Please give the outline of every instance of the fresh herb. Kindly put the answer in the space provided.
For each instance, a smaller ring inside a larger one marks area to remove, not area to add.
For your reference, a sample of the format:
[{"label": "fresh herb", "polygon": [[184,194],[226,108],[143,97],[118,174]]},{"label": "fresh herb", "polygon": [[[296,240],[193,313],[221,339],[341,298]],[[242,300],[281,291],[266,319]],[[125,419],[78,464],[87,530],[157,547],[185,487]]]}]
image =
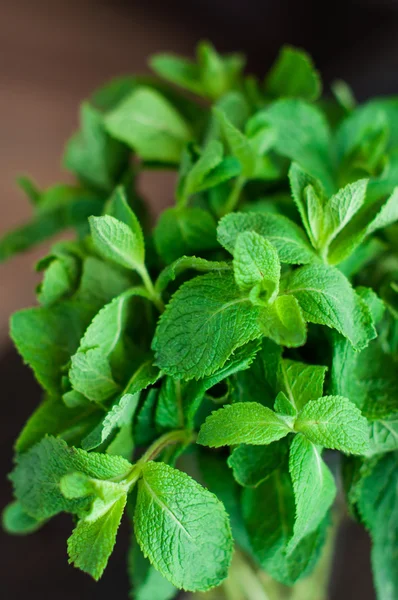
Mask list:
[{"label": "fresh herb", "polygon": [[[69,562],[99,580],[113,550],[122,517],[129,521],[133,530],[129,564],[133,596],[138,600],[171,600],[180,589],[201,592],[220,585],[220,598],[273,599],[290,596],[286,588],[315,571],[314,576],[300,583],[301,597],[323,599],[333,532],[341,508],[334,501],[342,480],[349,510],[371,533],[374,578],[379,600],[398,598],[397,558],[398,514],[397,478],[398,474],[398,99],[377,99],[357,107],[351,89],[341,81],[333,86],[334,99],[320,100],[322,81],[305,51],[284,47],[264,81],[244,76],[244,59],[238,54],[222,56],[208,43],[201,43],[194,61],[163,53],[150,59],[156,73],[188,94],[154,78],[122,78],[100,89],[81,108],[81,128],[67,144],[63,164],[77,176],[76,186],[57,185],[43,191],[26,177],[18,181],[34,207],[33,220],[0,240],[0,259],[6,259],[72,226],[76,241],[57,242],[36,267],[44,275],[37,291],[38,306],[18,312],[11,319],[11,338],[43,389],[43,399],[16,441],[15,467],[10,477],[16,498],[4,511],[4,527],[12,534],[32,533],[60,512],[71,513],[77,525],[67,543]],[[176,170],[175,204],[159,216],[154,228],[139,192],[140,173],[153,168]]]}]

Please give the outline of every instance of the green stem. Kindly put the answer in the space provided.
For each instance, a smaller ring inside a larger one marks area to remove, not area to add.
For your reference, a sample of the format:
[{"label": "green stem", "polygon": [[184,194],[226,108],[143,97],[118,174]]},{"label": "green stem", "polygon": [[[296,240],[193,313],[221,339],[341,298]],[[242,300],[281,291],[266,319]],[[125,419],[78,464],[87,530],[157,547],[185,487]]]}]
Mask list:
[{"label": "green stem", "polygon": [[242,190],[246,182],[246,178],[241,175],[236,179],[233,187],[225,205],[220,216],[223,216],[229,213],[234,211],[239,201]]},{"label": "green stem", "polygon": [[143,466],[148,462],[155,459],[167,446],[181,442],[188,444],[195,440],[196,434],[183,429],[179,430],[175,430],[166,433],[153,442],[142,456],[132,468],[128,475],[122,480],[127,484],[130,490],[140,477]]},{"label": "green stem", "polygon": [[152,301],[161,313],[163,312],[165,307],[160,294],[156,291],[152,281],[148,272],[145,265],[143,264],[139,271],[139,274],[141,277],[145,287]]}]

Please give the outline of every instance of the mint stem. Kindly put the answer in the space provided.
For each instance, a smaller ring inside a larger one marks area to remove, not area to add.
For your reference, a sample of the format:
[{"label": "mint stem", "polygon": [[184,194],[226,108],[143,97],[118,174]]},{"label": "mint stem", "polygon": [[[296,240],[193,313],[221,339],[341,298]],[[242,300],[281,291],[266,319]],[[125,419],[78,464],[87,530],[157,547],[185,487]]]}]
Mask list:
[{"label": "mint stem", "polygon": [[234,185],[220,216],[223,216],[229,213],[234,211],[238,204],[242,190],[246,182],[246,178],[243,176],[239,176],[235,181]]},{"label": "mint stem", "polygon": [[158,308],[159,312],[163,312],[165,308],[164,304],[160,295],[155,289],[155,288],[145,265],[142,265],[139,271],[139,275],[141,276],[143,282],[146,289],[147,290],[151,300],[155,305]]}]

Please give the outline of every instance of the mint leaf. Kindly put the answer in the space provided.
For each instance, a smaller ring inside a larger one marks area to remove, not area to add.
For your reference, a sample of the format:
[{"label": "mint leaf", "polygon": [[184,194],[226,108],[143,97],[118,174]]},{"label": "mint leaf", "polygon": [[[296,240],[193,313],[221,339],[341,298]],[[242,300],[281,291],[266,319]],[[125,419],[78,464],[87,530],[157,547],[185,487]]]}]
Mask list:
[{"label": "mint leaf", "polygon": [[23,191],[30,201],[33,206],[40,204],[41,194],[40,190],[36,184],[33,180],[26,176],[20,176],[16,178],[16,182],[19,187]]},{"label": "mint leaf", "polygon": [[315,254],[308,242],[304,233],[297,225],[282,215],[276,215],[269,213],[264,214],[250,213],[232,213],[222,218],[218,225],[217,231],[218,241],[233,255],[237,238],[240,234],[247,231],[256,233],[268,240],[277,249],[280,261],[283,263],[294,264],[304,264],[318,260]]},{"label": "mint leaf", "polygon": [[224,112],[218,109],[214,109],[214,113],[220,125],[224,137],[233,156],[237,158],[241,164],[243,176],[249,178],[253,176],[256,168],[256,155],[254,149],[250,143],[249,139],[230,121]]},{"label": "mint leaf", "polygon": [[392,195],[386,199],[384,197],[378,201],[368,201],[351,221],[345,229],[336,238],[331,245],[329,255],[329,262],[333,264],[337,264],[348,257],[368,236],[378,230],[388,226],[397,221],[398,217],[397,200],[398,194],[398,190],[394,189]]},{"label": "mint leaf", "polygon": [[63,161],[66,168],[74,172],[83,182],[106,192],[110,191],[115,184],[127,165],[128,152],[125,146],[110,137],[105,129],[102,114],[87,102],[82,104],[80,116],[81,120],[81,130],[72,137],[67,144]]},{"label": "mint leaf", "polygon": [[[240,174],[240,164],[229,157],[223,160],[223,148],[220,142],[213,140],[208,143],[195,163],[188,166],[187,171],[180,173],[180,178],[177,190],[178,200],[181,205],[185,204],[191,195],[195,194],[220,184]],[[183,161],[181,168],[185,165]]]},{"label": "mint leaf", "polygon": [[252,445],[265,445],[284,437],[292,431],[282,418],[268,408],[254,402],[244,402],[226,406],[212,413],[201,428],[198,436],[197,443],[212,447],[245,443]]},{"label": "mint leaf", "polygon": [[264,308],[260,315],[259,322],[262,333],[277,343],[289,347],[297,347],[305,344],[307,331],[305,322],[301,308],[296,298],[287,296],[279,296],[271,306]]},{"label": "mint leaf", "polygon": [[233,263],[235,279],[239,287],[243,291],[250,291],[256,288],[256,298],[265,304],[273,302],[278,294],[279,289],[280,269],[280,262],[275,248],[266,240],[254,232],[246,232],[239,235],[234,249],[234,258]]},{"label": "mint leaf", "polygon": [[90,223],[91,233],[95,247],[102,256],[126,268],[141,271],[144,260],[144,248],[142,234],[138,236],[124,223],[109,215],[99,217],[90,217]]},{"label": "mint leaf", "polygon": [[5,260],[20,252],[24,251],[50,238],[61,231],[69,227],[86,227],[88,216],[101,214],[104,202],[98,194],[86,189],[63,185],[57,185],[47,190],[41,194],[33,219],[28,223],[6,234],[0,238],[0,262]]},{"label": "mint leaf", "polygon": [[135,238],[136,251],[140,257],[138,262],[143,262],[145,250],[144,238],[141,224],[129,204],[126,189],[122,186],[118,186],[114,191],[109,201],[106,206],[106,214],[127,225],[133,234]]},{"label": "mint leaf", "polygon": [[167,377],[163,380],[159,395],[156,411],[156,423],[160,429],[177,429],[184,426],[183,401],[183,384],[180,380]]},{"label": "mint leaf", "polygon": [[195,207],[179,207],[167,209],[163,212],[158,221],[154,231],[154,238],[157,251],[165,263],[170,263],[178,259],[184,254],[190,254],[215,249],[217,246],[216,233],[216,223],[213,216],[205,210]]},{"label": "mint leaf", "polygon": [[182,256],[172,263],[163,269],[155,283],[155,290],[160,293],[164,291],[168,285],[170,283],[187,270],[193,270],[201,272],[222,271],[229,271],[231,267],[230,263],[219,261],[211,261],[193,256]]},{"label": "mint leaf", "polygon": [[206,392],[231,376],[242,372],[250,368],[255,359],[260,347],[259,341],[255,340],[237,349],[224,365],[214,373],[197,381],[190,381],[184,389],[183,397],[183,410],[185,417],[186,426],[194,426],[194,419]]},{"label": "mint leaf", "polygon": [[349,282],[339,270],[321,264],[302,267],[291,273],[283,282],[282,293],[287,294],[292,294],[297,298],[306,320],[313,323],[323,324],[335,329],[349,340],[355,349],[360,350],[367,346],[370,340],[375,337],[375,331],[369,311],[366,306],[356,295]]},{"label": "mint leaf", "polygon": [[292,478],[296,507],[296,516],[293,535],[288,547],[289,552],[293,551],[303,538],[318,528],[334,500],[336,493],[336,488],[332,474],[322,459],[320,449],[314,444],[299,433],[294,439],[290,447],[289,470]]},{"label": "mint leaf", "polygon": [[101,577],[114,547],[116,540],[116,536],[123,514],[127,499],[127,495],[121,486],[107,481],[101,488],[102,496],[95,499],[88,514],[81,518],[68,541],[68,548],[69,562],[90,575],[96,580]]},{"label": "mint leaf", "polygon": [[277,374],[277,390],[285,393],[290,403],[295,410],[299,411],[311,400],[318,398],[322,396],[325,376],[327,367],[312,365],[286,359],[279,361],[279,366]]},{"label": "mint leaf", "polygon": [[324,207],[322,235],[321,243],[323,247],[327,247],[338,234],[345,227],[364,204],[368,181],[367,179],[361,179],[341,189],[327,201]]},{"label": "mint leaf", "polygon": [[171,600],[177,593],[177,589],[154,568],[143,554],[135,539],[133,537],[128,556],[128,570],[132,588],[130,594],[131,600],[152,600],[156,597],[159,600]]},{"label": "mint leaf", "polygon": [[314,68],[311,58],[305,51],[288,46],[284,46],[281,50],[277,59],[266,78],[265,85],[265,90],[267,94],[275,98],[282,97],[302,98],[309,101],[317,100],[321,93],[321,81],[318,73]]},{"label": "mint leaf", "polygon": [[205,90],[200,78],[200,69],[193,61],[168,53],[154,54],[150,59],[150,66],[157,74],[165,79],[198,95],[206,95]]},{"label": "mint leaf", "polygon": [[145,289],[137,288],[133,288],[115,298],[96,315],[81,340],[78,350],[71,358],[71,367],[69,373],[70,380],[74,390],[79,392],[94,402],[100,402],[107,399],[119,390],[119,386],[114,380],[109,360],[123,335],[128,316],[128,307],[130,299],[136,295],[146,297]]},{"label": "mint leaf", "polygon": [[156,355],[156,364],[169,375],[186,379],[199,378],[213,373],[223,365],[236,349],[261,335],[257,322],[259,310],[251,304],[247,296],[243,296],[235,284],[232,274],[225,273],[221,275],[211,273],[193,279],[182,286],[173,297],[159,321],[153,344]]},{"label": "mint leaf", "polygon": [[358,501],[358,506],[361,517],[370,532],[372,539],[372,565],[376,590],[380,600],[394,600],[398,591],[398,580],[396,566],[398,531],[398,499],[396,482],[398,473],[397,454],[387,454],[378,461],[361,483]]},{"label": "mint leaf", "polygon": [[[125,426],[127,427],[131,425],[132,419],[138,405],[139,398],[139,394],[124,394],[111,408],[104,418],[100,422],[82,441],[82,448],[86,450],[91,450],[97,447],[107,440],[114,431]],[[134,449],[131,446],[131,451]]]},{"label": "mint leaf", "polygon": [[321,226],[323,226],[323,206],[326,201],[326,196],[324,187],[318,179],[302,169],[300,165],[295,162],[293,162],[289,170],[289,181],[293,199],[297,207],[302,222],[313,247],[317,248],[318,244],[313,232],[317,235]]},{"label": "mint leaf", "polygon": [[10,477],[13,483],[16,497],[26,512],[37,520],[47,519],[63,511],[79,514],[87,505],[87,499],[68,499],[63,496],[59,485],[62,478],[69,473],[76,471],[97,479],[111,479],[115,477],[124,477],[131,469],[131,464],[119,457],[113,457],[94,453],[88,454],[82,450],[67,446],[65,442],[57,438],[51,437],[46,437],[24,454],[18,455],[15,468]]},{"label": "mint leaf", "polygon": [[43,279],[37,289],[37,297],[39,302],[44,306],[49,306],[73,294],[77,286],[79,275],[79,262],[76,256],[66,250],[59,248],[54,248],[51,255],[41,261],[36,265],[36,269],[40,271],[45,269]]},{"label": "mint leaf", "polygon": [[298,99],[283,99],[273,103],[263,112],[268,123],[276,131],[276,140],[274,148],[277,153],[299,163],[301,167],[320,180],[325,187],[327,192],[333,193],[334,185],[330,155],[330,132],[326,121],[320,110]]},{"label": "mint leaf", "polygon": [[224,506],[230,520],[233,537],[236,544],[247,552],[251,552],[250,545],[243,521],[240,503],[240,491],[238,486],[232,475],[232,473],[222,456],[200,452],[198,456],[198,465],[202,476],[206,486],[221,502]]},{"label": "mint leaf", "polygon": [[325,540],[326,522],[324,521],[319,529],[303,539],[291,553],[288,552],[288,545],[293,533],[295,502],[292,484],[288,473],[281,470],[274,472],[267,480],[254,489],[245,488],[242,499],[243,515],[254,555],[264,570],[272,577],[283,584],[291,586],[299,579],[309,574],[316,563]]},{"label": "mint leaf", "polygon": [[[12,316],[10,325],[12,339],[23,359],[32,369],[36,378],[45,390],[54,395],[59,394],[61,383],[61,370],[68,362],[71,354],[77,349],[80,339],[88,323],[89,315],[84,307],[71,302],[66,302],[50,308],[43,307],[27,309],[17,312]],[[47,359],[51,355],[51,362]]]},{"label": "mint leaf", "polygon": [[150,65],[155,72],[165,79],[194,93],[211,99],[215,99],[221,96],[238,83],[240,73],[244,65],[244,58],[238,54],[221,56],[209,42],[200,42],[197,47],[197,63],[172,54],[164,53],[153,56],[150,61]]},{"label": "mint leaf", "polygon": [[46,434],[53,435],[68,436],[69,440],[80,442],[79,434],[81,435],[85,428],[91,428],[97,417],[92,407],[87,408],[88,400],[84,398],[84,403],[76,403],[72,406],[66,405],[65,400],[55,396],[49,396],[39,405],[27,421],[22,429],[15,443],[15,447],[18,452],[24,452],[43,438]]},{"label": "mint leaf", "polygon": [[6,532],[15,535],[24,535],[32,533],[38,530],[45,522],[32,518],[29,514],[25,512],[20,502],[16,501],[8,505],[4,510],[2,516],[2,525]]},{"label": "mint leaf", "polygon": [[234,449],[228,460],[228,465],[232,468],[234,477],[241,486],[248,487],[256,487],[271,476],[273,472],[284,464],[287,451],[287,445],[283,442],[274,442],[266,446],[252,446],[243,444]]},{"label": "mint leaf", "polygon": [[105,304],[107,304],[115,297],[127,290],[131,285],[130,273],[120,269],[114,265],[95,257],[89,256],[83,262],[80,284],[76,293],[73,299],[91,308],[94,316]]},{"label": "mint leaf", "polygon": [[189,127],[182,117],[168,101],[158,92],[145,86],[134,91],[115,107],[105,118],[105,126],[112,137],[132,147],[143,160],[158,161],[169,163],[175,163],[179,161],[184,144],[191,139],[191,133]]},{"label": "mint leaf", "polygon": [[326,447],[340,450],[345,453],[360,454],[366,453],[369,443],[367,421],[356,406],[346,398],[339,396],[326,396],[317,400],[312,400],[305,405],[295,422],[295,430],[302,433],[312,442]]},{"label": "mint leaf", "polygon": [[[205,591],[219,584],[226,578],[232,555],[232,538],[227,515],[223,506],[215,496],[203,488],[186,474],[176,470],[163,463],[148,462],[144,468],[138,486],[138,495],[134,518],[135,534],[143,553],[162,574],[177,587],[192,591]],[[163,544],[164,535],[169,540],[167,550]]]},{"label": "mint leaf", "polygon": [[201,73],[201,80],[206,90],[208,96],[213,99],[217,99],[238,84],[241,71],[245,63],[244,57],[240,54],[236,53],[222,56],[217,52],[212,44],[208,42],[200,42],[197,48],[197,58]]}]

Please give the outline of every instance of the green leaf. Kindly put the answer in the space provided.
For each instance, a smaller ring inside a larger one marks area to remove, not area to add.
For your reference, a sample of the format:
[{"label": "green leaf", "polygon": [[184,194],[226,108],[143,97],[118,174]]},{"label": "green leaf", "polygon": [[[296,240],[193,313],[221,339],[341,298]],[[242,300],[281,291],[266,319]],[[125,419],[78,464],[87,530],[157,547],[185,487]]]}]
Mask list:
[{"label": "green leaf", "polygon": [[306,537],[301,541],[293,552],[289,553],[287,549],[293,532],[295,509],[295,503],[292,485],[289,475],[283,471],[275,471],[268,479],[256,488],[245,488],[242,499],[243,513],[253,552],[261,567],[272,577],[283,584],[291,586],[299,579],[309,574],[315,565],[325,540],[326,522],[315,532]]},{"label": "green leaf", "polygon": [[158,75],[170,82],[199,95],[206,95],[204,87],[200,79],[200,69],[195,63],[187,59],[168,53],[154,54],[150,59],[150,66]]},{"label": "green leaf", "polygon": [[88,515],[81,518],[68,541],[68,548],[69,562],[90,575],[97,581],[100,579],[115,545],[117,532],[122,518],[127,499],[127,495],[121,486],[107,481],[102,490],[104,496],[95,499]]},{"label": "green leaf", "polygon": [[122,186],[118,186],[114,191],[109,201],[106,206],[106,214],[114,218],[128,226],[134,236],[136,241],[137,251],[136,251],[140,257],[139,261],[143,263],[145,250],[144,239],[142,228],[138,219],[129,205],[125,188]]},{"label": "green leaf", "polygon": [[168,264],[178,259],[185,254],[200,253],[217,248],[216,231],[216,223],[213,216],[209,212],[197,207],[178,207],[165,210],[161,215],[154,230],[154,237],[156,248],[163,261]]},{"label": "green leaf", "polygon": [[104,118],[105,126],[112,137],[125,143],[136,151],[139,157],[144,160],[171,163],[179,162],[184,145],[191,139],[191,132],[183,118],[168,101],[159,92],[147,87],[142,87],[134,91],[121,102]]},{"label": "green leaf", "polygon": [[295,422],[295,430],[302,433],[312,442],[329,448],[340,450],[345,453],[364,454],[368,450],[369,440],[367,421],[356,406],[346,398],[339,396],[326,396],[316,400],[312,400],[305,405]]},{"label": "green leaf", "polygon": [[150,65],[155,72],[163,78],[196,94],[213,99],[223,96],[226,92],[237,84],[242,69],[244,65],[244,59],[240,54],[235,54],[223,56],[219,55],[212,45],[207,42],[200,42],[197,47],[197,63],[187,59],[168,53],[157,54],[151,58]]},{"label": "green leaf", "polygon": [[180,380],[167,377],[163,380],[160,390],[156,412],[156,423],[160,430],[165,429],[177,429],[184,426],[184,416],[182,410],[182,384]]},{"label": "green leaf", "polygon": [[[15,449],[19,452],[24,452],[43,438],[46,434],[53,435],[69,435],[68,440],[76,434],[79,442],[80,441],[79,434],[84,432],[85,426],[90,427],[96,416],[91,406],[88,409],[86,405],[88,401],[84,399],[86,404],[78,404],[71,408],[64,403],[59,397],[54,396],[50,396],[43,401],[36,409],[26,422],[19,435],[15,444]],[[83,430],[79,429],[83,426]]]},{"label": "green leaf", "polygon": [[265,445],[284,437],[293,431],[280,416],[268,408],[254,402],[240,402],[232,405],[228,405],[212,413],[201,428],[196,442],[206,446],[215,447],[245,443],[252,445]]},{"label": "green leaf", "polygon": [[249,553],[251,552],[249,540],[244,526],[240,502],[240,490],[223,456],[214,453],[200,452],[198,456],[198,465],[206,487],[219,499],[224,506],[230,520],[233,537],[236,544],[245,551]]},{"label": "green leaf", "polygon": [[282,283],[282,294],[292,294],[297,298],[306,320],[313,323],[322,324],[335,329],[349,340],[355,349],[360,350],[366,347],[370,340],[374,338],[376,334],[369,311],[366,306],[358,297],[349,282],[341,272],[334,268],[319,264],[319,265],[304,266],[288,275]]},{"label": "green leaf", "polygon": [[256,287],[257,296],[261,303],[268,304],[272,303],[278,294],[279,289],[280,269],[280,264],[277,252],[272,244],[255,232],[244,232],[239,235],[235,244],[233,265],[235,279],[239,287],[243,291],[250,291]]},{"label": "green leaf", "polygon": [[282,215],[277,215],[269,213],[232,213],[222,218],[218,225],[217,234],[219,243],[223,246],[233,255],[238,236],[244,232],[255,232],[269,241],[277,249],[280,261],[283,263],[294,264],[304,264],[318,260],[315,254],[308,242],[304,233],[297,225]]},{"label": "green leaf", "polygon": [[321,366],[311,365],[287,359],[284,359],[279,362],[279,366],[277,374],[277,390],[285,393],[290,403],[295,410],[299,411],[310,401],[321,397],[323,393],[323,386],[327,367]]},{"label": "green leaf", "polygon": [[328,259],[331,264],[337,264],[348,257],[368,236],[376,231],[392,224],[398,220],[398,188],[395,188],[391,196],[386,199],[375,201],[367,201],[347,226],[335,239],[331,244]]},{"label": "green leaf", "polygon": [[297,300],[293,297],[285,296],[279,296],[271,306],[264,308],[260,316],[259,321],[260,327],[264,335],[268,337],[278,344],[288,347],[298,347],[304,344],[306,340],[307,331],[305,322],[302,311]]},{"label": "green leaf", "polygon": [[[49,257],[49,263],[46,269],[42,280],[37,289],[37,297],[41,305],[45,306],[49,306],[73,294],[77,285],[79,274],[79,266],[76,258],[67,253],[58,253],[58,256]],[[43,266],[39,263],[36,269],[42,270]]]},{"label": "green leaf", "polygon": [[104,305],[109,303],[114,297],[118,296],[125,291],[131,286],[130,274],[114,265],[97,258],[89,256],[83,262],[80,283],[79,287],[74,297],[75,300],[91,308],[94,316]]},{"label": "green leaf", "polygon": [[26,176],[20,176],[16,178],[16,182],[19,188],[23,190],[23,191],[30,201],[33,206],[40,204],[41,194],[40,190],[36,184],[33,180]]},{"label": "green leaf", "polygon": [[82,441],[82,448],[86,450],[91,450],[97,447],[107,440],[115,430],[119,430],[124,426],[132,425],[132,419],[138,405],[139,398],[139,394],[123,394],[111,408],[104,418],[98,424]]},{"label": "green leaf", "polygon": [[235,284],[232,273],[219,274],[211,273],[193,279],[185,283],[173,297],[159,321],[153,344],[153,348],[156,354],[156,363],[167,375],[187,379],[198,378],[210,375],[223,366],[236,349],[261,335],[258,325],[258,308],[253,306],[247,296],[243,296]]},{"label": "green leaf", "polygon": [[100,217],[92,217],[89,219],[92,238],[96,249],[103,257],[116,263],[126,268],[141,271],[145,255],[142,233],[138,236],[124,223],[109,215]]},{"label": "green leaf", "polygon": [[[232,538],[227,515],[223,506],[215,496],[203,488],[186,474],[176,470],[163,463],[148,462],[144,467],[142,477],[138,484],[138,495],[134,518],[135,532],[139,544],[144,554],[161,573],[177,587],[192,591],[205,591],[219,584],[226,578],[232,555]],[[167,548],[163,542],[164,538],[168,539]]]},{"label": "green leaf", "polygon": [[328,193],[334,193],[334,179],[332,175],[332,167],[330,155],[330,132],[326,121],[320,110],[298,99],[283,99],[273,103],[264,111],[264,115],[269,125],[273,127],[277,135],[274,150],[279,154],[296,162],[311,175],[321,181]]},{"label": "green leaf", "polygon": [[229,158],[223,160],[223,148],[220,142],[214,140],[209,142],[202,152],[198,159],[186,172],[180,175],[177,192],[179,202],[183,205],[188,199],[192,195],[215,186],[240,174],[240,167],[238,162]]},{"label": "green leaf", "polygon": [[131,465],[122,458],[93,453],[89,454],[82,450],[67,446],[65,442],[58,438],[46,437],[25,453],[17,456],[16,465],[10,477],[13,483],[16,497],[26,512],[38,520],[47,519],[63,511],[79,514],[87,505],[87,499],[73,499],[69,500],[63,496],[59,485],[62,477],[74,471],[81,472],[89,477],[103,480],[126,476],[131,469]]},{"label": "green leaf", "polygon": [[33,533],[43,526],[44,521],[38,520],[30,516],[23,508],[20,502],[16,501],[8,505],[4,510],[2,516],[2,523],[4,530],[8,533],[15,535],[24,535]]},{"label": "green leaf", "polygon": [[227,92],[238,84],[241,72],[244,66],[245,60],[241,54],[233,54],[222,56],[217,52],[212,44],[208,42],[199,42],[197,49],[197,58],[201,74],[201,80],[208,96],[213,100],[222,96]]},{"label": "green leaf", "polygon": [[176,279],[179,275],[187,270],[193,270],[201,272],[222,271],[228,271],[232,268],[230,264],[226,262],[216,261],[211,261],[193,256],[182,256],[172,263],[163,269],[155,283],[155,290],[160,293],[162,293],[170,283]]},{"label": "green leaf", "polygon": [[320,77],[318,73],[314,68],[311,58],[305,51],[288,46],[284,46],[281,50],[277,59],[266,78],[265,85],[265,90],[268,95],[277,98],[281,97],[300,98],[310,101],[314,101],[318,99],[322,91],[322,87]]},{"label": "green leaf", "polygon": [[145,289],[137,288],[130,288],[100,310],[95,317],[82,338],[78,350],[71,358],[72,364],[69,373],[70,380],[73,388],[94,402],[100,402],[107,399],[119,390],[119,386],[114,380],[109,359],[123,335],[128,317],[128,310],[129,302],[134,295],[146,297]]},{"label": "green leaf", "polygon": [[146,445],[153,441],[158,433],[155,427],[155,414],[159,390],[156,388],[150,388],[144,398],[144,399],[139,409],[133,424],[133,435],[136,445]]},{"label": "green leaf", "polygon": [[296,514],[293,536],[288,547],[289,552],[293,551],[304,538],[318,528],[332,504],[336,494],[336,488],[332,474],[322,459],[320,449],[314,444],[299,433],[294,439],[290,447],[289,466],[295,496]]},{"label": "green leaf", "polygon": [[252,446],[243,444],[234,449],[228,460],[228,465],[232,468],[235,479],[241,486],[248,487],[256,487],[271,476],[274,471],[280,468],[285,461],[287,450],[287,445],[283,442],[274,442],[266,446]]},{"label": "green leaf", "polygon": [[[23,359],[32,369],[36,378],[42,387],[51,394],[57,395],[60,391],[62,370],[68,362],[72,353],[77,349],[80,339],[88,323],[89,315],[83,307],[71,302],[66,302],[50,308],[45,307],[25,309],[14,314],[10,319],[11,337]],[[47,360],[50,355],[52,360]]]},{"label": "green leaf", "polygon": [[225,138],[231,152],[240,162],[243,176],[249,178],[253,176],[256,166],[256,154],[248,138],[237,128],[233,124],[228,118],[224,112],[214,107],[213,112],[219,122],[223,135]]},{"label": "green leaf", "polygon": [[33,219],[28,223],[4,235],[0,240],[0,262],[5,260],[42,242],[69,227],[86,226],[87,218],[92,215],[98,215],[102,213],[103,203],[101,197],[91,191],[64,185],[59,185],[51,188],[42,193]]},{"label": "green leaf", "polygon": [[192,381],[184,388],[183,409],[187,428],[194,425],[194,418],[197,412],[206,392],[226,379],[233,375],[249,369],[253,362],[260,348],[259,341],[255,340],[237,349],[224,365],[224,366],[211,375],[197,381]]},{"label": "green leaf", "polygon": [[333,239],[337,236],[350,221],[363,205],[365,201],[368,179],[361,179],[341,189],[326,202],[323,211],[323,219],[322,236],[320,240],[322,247],[328,247]]},{"label": "green leaf", "polygon": [[110,137],[105,129],[102,114],[86,102],[81,105],[80,117],[81,121],[81,130],[72,137],[67,144],[63,161],[65,167],[73,172],[84,182],[107,193],[112,189],[127,165],[128,151],[124,145]]},{"label": "green leaf", "polygon": [[398,507],[397,480],[398,470],[397,453],[384,455],[361,483],[358,507],[361,516],[372,537],[372,565],[376,590],[379,600],[395,600],[398,592],[398,578],[396,566],[397,562],[398,534]]},{"label": "green leaf", "polygon": [[131,600],[152,600],[155,598],[158,600],[171,600],[177,593],[177,589],[154,568],[143,554],[135,539],[133,538],[128,555],[128,570],[132,588],[130,594]]}]

